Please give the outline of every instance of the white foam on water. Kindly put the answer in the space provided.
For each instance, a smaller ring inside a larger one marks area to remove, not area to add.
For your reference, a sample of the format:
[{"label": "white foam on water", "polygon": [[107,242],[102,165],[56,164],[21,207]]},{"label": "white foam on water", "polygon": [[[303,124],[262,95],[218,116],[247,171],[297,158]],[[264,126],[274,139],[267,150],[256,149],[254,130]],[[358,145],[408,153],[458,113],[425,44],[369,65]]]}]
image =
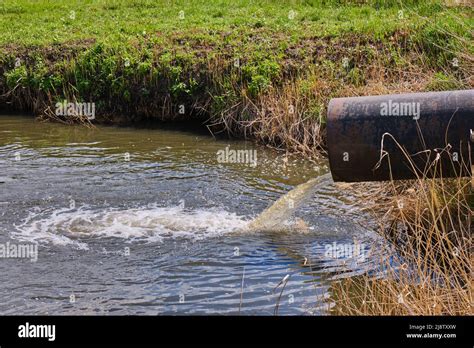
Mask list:
[{"label": "white foam on water", "polygon": [[103,210],[92,209],[85,207],[77,209],[58,209],[47,214],[34,212],[20,225],[16,226],[17,230],[13,234],[14,238],[24,241],[40,243],[48,242],[57,245],[70,245],[82,249],[88,249],[87,239],[113,237],[132,241],[139,240],[150,242],[161,242],[167,238],[185,238],[195,240],[218,236],[239,230],[245,229],[249,221],[243,216],[220,209],[200,209],[188,210],[181,206],[163,207],[153,205],[144,207],[124,209],[117,209],[111,208]]}]

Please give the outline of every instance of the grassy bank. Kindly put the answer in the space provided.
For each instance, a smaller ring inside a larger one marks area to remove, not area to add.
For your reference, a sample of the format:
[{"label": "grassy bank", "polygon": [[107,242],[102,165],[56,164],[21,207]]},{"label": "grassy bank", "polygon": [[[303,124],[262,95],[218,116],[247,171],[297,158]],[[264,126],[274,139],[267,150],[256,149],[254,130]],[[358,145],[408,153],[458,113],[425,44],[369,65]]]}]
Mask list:
[{"label": "grassy bank", "polygon": [[331,97],[398,92],[466,88],[473,86],[472,8],[447,5],[440,1],[393,1],[389,0],[349,1],[252,1],[145,1],[122,0],[118,1],[5,1],[0,4],[0,26],[5,29],[0,34],[0,105],[9,109],[32,111],[39,116],[72,123],[78,119],[56,116],[54,105],[59,101],[95,102],[97,122],[121,123],[146,118],[169,120],[201,119],[213,132],[226,132],[238,136],[248,136],[272,146],[314,154],[324,149],[325,107]]}]

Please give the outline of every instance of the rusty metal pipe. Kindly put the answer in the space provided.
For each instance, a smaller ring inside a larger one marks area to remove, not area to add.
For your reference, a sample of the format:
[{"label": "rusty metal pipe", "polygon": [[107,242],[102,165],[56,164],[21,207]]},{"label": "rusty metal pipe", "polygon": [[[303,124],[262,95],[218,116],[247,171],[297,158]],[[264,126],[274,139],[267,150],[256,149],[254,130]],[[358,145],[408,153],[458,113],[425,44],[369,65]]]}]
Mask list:
[{"label": "rusty metal pipe", "polygon": [[474,160],[472,153],[471,133],[474,129],[474,90],[458,91],[434,92],[361,97],[339,98],[332,99],[328,106],[327,131],[327,139],[330,167],[334,181],[344,181],[348,182],[408,179],[419,177],[439,177],[472,176],[470,163]]}]

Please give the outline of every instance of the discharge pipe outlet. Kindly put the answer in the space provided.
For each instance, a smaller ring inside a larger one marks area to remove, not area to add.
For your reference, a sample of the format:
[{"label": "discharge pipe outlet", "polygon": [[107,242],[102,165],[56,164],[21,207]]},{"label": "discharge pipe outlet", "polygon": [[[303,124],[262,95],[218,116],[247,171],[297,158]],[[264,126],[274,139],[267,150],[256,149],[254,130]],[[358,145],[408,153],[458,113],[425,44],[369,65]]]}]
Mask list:
[{"label": "discharge pipe outlet", "polygon": [[439,177],[472,176],[473,151],[474,113],[474,90],[455,91],[418,93],[359,97],[337,98],[331,100],[328,106],[327,129],[327,139],[330,168],[334,181],[356,182],[363,181],[377,181],[407,179],[423,177]]}]

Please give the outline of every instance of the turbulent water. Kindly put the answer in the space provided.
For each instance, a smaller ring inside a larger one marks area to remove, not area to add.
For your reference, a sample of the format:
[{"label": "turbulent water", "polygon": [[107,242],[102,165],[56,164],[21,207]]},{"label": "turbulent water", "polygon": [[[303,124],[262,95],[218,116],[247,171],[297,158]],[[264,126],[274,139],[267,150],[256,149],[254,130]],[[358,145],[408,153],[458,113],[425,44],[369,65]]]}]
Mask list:
[{"label": "turbulent water", "polygon": [[299,226],[293,221],[291,219],[294,214],[318,189],[327,184],[330,179],[330,174],[327,174],[311,179],[304,183],[297,186],[285,194],[274,203],[255,218],[249,225],[249,230],[274,231],[281,231],[298,229]]},{"label": "turbulent water", "polygon": [[[325,314],[331,306],[331,285],[336,277],[357,275],[373,263],[368,252],[361,258],[341,256],[327,251],[336,245],[370,244],[375,238],[360,212],[358,198],[349,191],[343,192],[336,189],[327,172],[326,162],[315,163],[292,157],[245,142],[214,139],[206,133],[181,131],[147,125],[141,128],[98,127],[94,129],[39,123],[28,117],[0,115],[0,314],[274,314],[280,293],[274,289],[284,279],[288,280],[277,310],[280,315],[303,314]],[[257,165],[219,161],[217,153],[226,149],[257,151]],[[1,255],[1,247],[6,246],[37,245],[37,260]]]}]

